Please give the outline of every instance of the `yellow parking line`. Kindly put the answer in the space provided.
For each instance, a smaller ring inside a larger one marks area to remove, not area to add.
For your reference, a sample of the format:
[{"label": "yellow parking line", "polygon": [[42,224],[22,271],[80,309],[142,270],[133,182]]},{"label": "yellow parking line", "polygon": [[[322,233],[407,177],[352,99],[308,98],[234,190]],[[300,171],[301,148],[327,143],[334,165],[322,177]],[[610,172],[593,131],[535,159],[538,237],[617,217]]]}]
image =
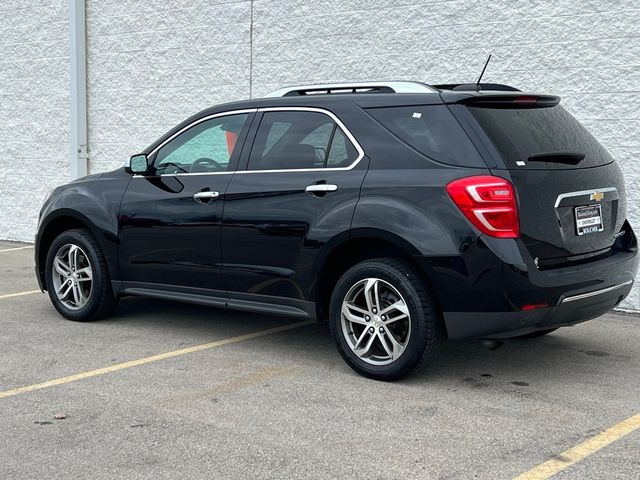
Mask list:
[{"label": "yellow parking line", "polygon": [[640,428],[640,413],[626,419],[579,444],[563,452],[554,458],[539,465],[515,478],[514,480],[538,480],[547,479],[574,464],[634,431]]},{"label": "yellow parking line", "polygon": [[31,249],[35,247],[32,244],[31,246],[17,247],[5,249],[0,250],[0,253],[7,252],[16,251],[18,250]]},{"label": "yellow parking line", "polygon": [[0,295],[0,299],[3,299],[16,297],[33,294],[40,293],[42,292],[39,290],[33,290],[31,291],[27,291],[14,293],[8,294]]},{"label": "yellow parking line", "polygon": [[286,366],[284,367],[270,367],[237,377],[228,382],[216,385],[203,389],[194,389],[188,393],[175,395],[171,394],[165,397],[159,398],[150,405],[156,408],[166,410],[178,408],[188,405],[203,399],[216,397],[222,395],[235,393],[243,389],[252,387],[271,379],[281,376],[291,375],[300,370],[300,367],[294,366]]},{"label": "yellow parking line", "polygon": [[310,320],[254,332],[222,340],[215,341],[182,349],[167,352],[117,364],[106,367],[88,371],[39,383],[0,392],[0,398],[12,397],[17,395],[73,382],[80,380],[159,361],[205,350],[224,346],[296,328],[314,323],[314,321]]}]

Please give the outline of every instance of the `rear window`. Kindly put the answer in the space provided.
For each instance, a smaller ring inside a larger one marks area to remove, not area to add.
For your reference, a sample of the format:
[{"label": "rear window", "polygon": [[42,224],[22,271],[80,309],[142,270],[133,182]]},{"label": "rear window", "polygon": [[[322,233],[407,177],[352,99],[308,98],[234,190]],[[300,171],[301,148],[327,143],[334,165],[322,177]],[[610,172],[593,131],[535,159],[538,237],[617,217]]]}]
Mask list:
[{"label": "rear window", "polygon": [[416,150],[426,156],[439,162],[452,165],[475,167],[485,167],[484,162],[460,125],[445,105],[425,105],[421,106],[372,108],[367,110],[373,117],[403,141]]},{"label": "rear window", "polygon": [[[507,168],[540,168],[544,169],[563,168],[582,168],[598,166],[614,161],[599,143],[579,122],[560,105],[550,107],[517,109],[505,108],[468,107],[471,113],[491,140],[505,161]],[[585,156],[575,166],[557,161],[529,161],[530,156],[535,155],[539,158],[554,152],[561,152]]]}]

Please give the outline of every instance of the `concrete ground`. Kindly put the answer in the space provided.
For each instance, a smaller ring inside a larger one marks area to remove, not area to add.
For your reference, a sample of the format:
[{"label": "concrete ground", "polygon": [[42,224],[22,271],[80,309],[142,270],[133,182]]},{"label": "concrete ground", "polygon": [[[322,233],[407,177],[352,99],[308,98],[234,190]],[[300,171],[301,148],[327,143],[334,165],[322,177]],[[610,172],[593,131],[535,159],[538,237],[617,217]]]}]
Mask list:
[{"label": "concrete ground", "polygon": [[[338,356],[326,326],[317,323],[112,371],[2,397],[2,392],[180,349],[295,323],[291,320],[146,299],[124,298],[112,319],[86,324],[66,321],[55,312],[47,296],[37,292],[9,298],[5,295],[36,290],[31,249],[9,250],[23,245],[0,243],[0,478],[129,478],[178,479],[182,478],[293,479],[301,478],[380,479],[458,478],[511,479],[640,411],[640,316],[614,314],[534,340],[511,341],[493,352],[473,341],[446,343],[438,360],[427,370],[397,383],[380,383],[355,375]],[[556,478],[638,479],[640,470],[640,429],[561,471]],[[66,419],[55,420],[56,413],[65,413]]]}]

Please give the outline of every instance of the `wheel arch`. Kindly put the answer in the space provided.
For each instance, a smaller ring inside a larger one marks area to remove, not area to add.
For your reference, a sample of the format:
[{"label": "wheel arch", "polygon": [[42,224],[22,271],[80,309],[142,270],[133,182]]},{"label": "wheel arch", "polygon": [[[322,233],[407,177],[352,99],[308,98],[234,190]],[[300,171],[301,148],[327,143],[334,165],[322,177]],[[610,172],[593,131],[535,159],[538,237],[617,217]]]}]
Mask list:
[{"label": "wheel arch", "polygon": [[428,274],[416,260],[416,256],[421,254],[416,248],[403,238],[390,232],[373,228],[361,228],[352,230],[348,236],[342,237],[341,241],[334,243],[328,251],[323,254],[317,263],[313,296],[316,303],[317,319],[323,319],[327,318],[332,287],[343,274],[354,265],[368,259],[384,257],[403,259],[413,265],[422,276],[432,294],[435,306],[439,308],[435,292],[431,285]]},{"label": "wheel arch", "polygon": [[[86,216],[79,212],[71,209],[59,209],[45,219],[42,223],[39,229],[36,241],[35,257],[37,280],[42,291],[46,290],[45,274],[46,260],[49,248],[57,236],[66,231],[73,229],[87,229],[93,234],[106,257],[107,252],[104,250],[109,248],[104,240],[104,236],[99,229]],[[107,262],[107,267],[112,279],[114,278],[114,266]]]}]

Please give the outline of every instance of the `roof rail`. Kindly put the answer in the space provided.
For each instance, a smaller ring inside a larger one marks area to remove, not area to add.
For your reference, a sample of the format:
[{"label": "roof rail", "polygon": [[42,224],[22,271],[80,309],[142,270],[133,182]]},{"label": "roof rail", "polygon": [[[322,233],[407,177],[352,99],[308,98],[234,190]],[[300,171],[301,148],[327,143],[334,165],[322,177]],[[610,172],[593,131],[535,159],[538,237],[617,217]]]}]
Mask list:
[{"label": "roof rail", "polygon": [[329,84],[303,85],[286,87],[269,93],[264,97],[277,97],[296,96],[320,94],[377,93],[438,93],[437,89],[421,82],[405,81],[374,81],[372,82],[353,82]]},{"label": "roof rail", "polygon": [[442,90],[465,91],[514,91],[518,92],[522,90],[520,90],[514,87],[507,85],[503,84],[491,83],[482,83],[478,84],[474,83],[466,83],[462,84],[446,84],[432,85],[432,87]]}]

